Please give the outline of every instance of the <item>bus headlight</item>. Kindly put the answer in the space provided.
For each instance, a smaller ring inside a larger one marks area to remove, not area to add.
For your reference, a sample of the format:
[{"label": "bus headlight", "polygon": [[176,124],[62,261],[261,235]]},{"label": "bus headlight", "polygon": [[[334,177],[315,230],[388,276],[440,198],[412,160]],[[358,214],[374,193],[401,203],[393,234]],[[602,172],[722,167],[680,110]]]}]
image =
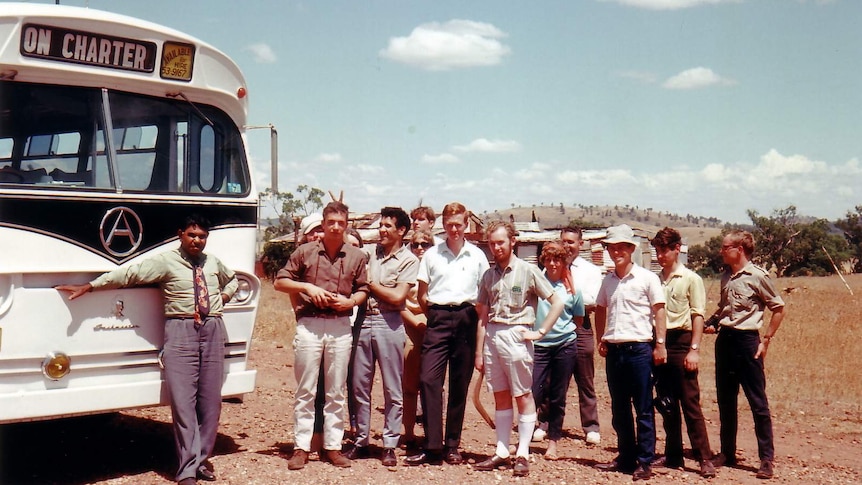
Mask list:
[{"label": "bus headlight", "polygon": [[233,297],[233,301],[240,304],[246,304],[251,297],[253,293],[251,283],[246,279],[242,278],[238,278],[238,287]]},{"label": "bus headlight", "polygon": [[63,352],[50,352],[43,361],[41,368],[44,376],[52,380],[59,380],[70,373],[71,358]]}]

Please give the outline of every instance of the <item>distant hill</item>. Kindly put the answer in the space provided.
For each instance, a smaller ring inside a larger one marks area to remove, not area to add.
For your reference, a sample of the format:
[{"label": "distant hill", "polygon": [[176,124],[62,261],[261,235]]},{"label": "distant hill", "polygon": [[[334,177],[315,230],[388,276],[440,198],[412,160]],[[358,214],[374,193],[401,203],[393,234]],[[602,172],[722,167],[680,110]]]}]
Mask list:
[{"label": "distant hill", "polygon": [[541,228],[546,229],[565,227],[572,221],[580,221],[584,228],[601,228],[624,223],[647,231],[653,234],[665,226],[673,227],[678,230],[688,245],[701,244],[720,233],[724,223],[719,218],[690,215],[692,214],[681,215],[634,206],[591,206],[581,205],[574,207],[570,206],[541,204],[530,206],[518,206],[507,209],[501,209],[491,212],[487,211],[477,215],[488,220],[506,220],[513,216],[516,222],[532,222],[534,215]]}]

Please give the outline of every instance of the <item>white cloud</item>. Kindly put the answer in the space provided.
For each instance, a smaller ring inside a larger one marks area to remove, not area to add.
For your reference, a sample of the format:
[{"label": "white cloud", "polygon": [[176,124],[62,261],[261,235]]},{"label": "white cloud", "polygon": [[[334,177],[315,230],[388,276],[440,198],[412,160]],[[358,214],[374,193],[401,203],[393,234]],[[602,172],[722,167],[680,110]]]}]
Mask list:
[{"label": "white cloud", "polygon": [[696,67],[681,72],[678,74],[667,79],[662,86],[668,89],[698,89],[718,85],[726,86],[735,85],[737,81],[720,76],[708,68],[702,67]]},{"label": "white cloud", "polygon": [[360,174],[376,175],[385,173],[385,168],[379,165],[361,164],[361,163],[347,168],[349,171]]},{"label": "white cloud", "polygon": [[515,152],[520,151],[522,147],[519,142],[512,140],[501,140],[497,139],[493,140],[489,140],[485,138],[478,138],[465,145],[454,146],[453,149],[460,152],[475,152],[494,153]]},{"label": "white cloud", "polygon": [[434,71],[443,71],[458,68],[499,65],[504,57],[510,54],[511,49],[499,41],[508,35],[491,24],[466,20],[455,19],[442,24],[437,22],[426,23],[418,26],[406,37],[391,37],[387,47],[378,52],[381,57],[422,69]]},{"label": "white cloud", "polygon": [[250,51],[255,62],[263,64],[271,64],[277,62],[277,57],[275,53],[269,45],[265,43],[257,43],[246,46],[244,50]]},{"label": "white cloud", "polygon": [[342,157],[340,153],[320,153],[315,157],[314,161],[322,163],[336,163],[342,161]]},{"label": "white cloud", "polygon": [[452,154],[448,153],[442,153],[437,155],[431,155],[427,154],[423,155],[422,160],[424,163],[435,164],[446,164],[457,163],[460,161],[458,157]]},{"label": "white cloud", "polygon": [[622,5],[645,9],[656,10],[674,10],[695,7],[703,5],[712,5],[734,3],[741,3],[743,0],[600,0],[606,2],[611,1]]}]

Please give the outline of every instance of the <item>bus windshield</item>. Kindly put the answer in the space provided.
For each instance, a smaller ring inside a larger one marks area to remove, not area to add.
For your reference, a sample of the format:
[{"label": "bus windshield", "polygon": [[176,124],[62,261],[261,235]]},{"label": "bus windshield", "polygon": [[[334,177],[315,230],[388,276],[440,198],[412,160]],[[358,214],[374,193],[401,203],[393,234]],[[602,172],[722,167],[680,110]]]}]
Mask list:
[{"label": "bus windshield", "polygon": [[55,190],[76,190],[166,194],[215,194],[241,197],[249,194],[250,184],[241,136],[237,127],[225,113],[211,106],[193,103],[180,96],[172,98],[158,98],[100,89],[1,81],[0,90],[0,185]]}]

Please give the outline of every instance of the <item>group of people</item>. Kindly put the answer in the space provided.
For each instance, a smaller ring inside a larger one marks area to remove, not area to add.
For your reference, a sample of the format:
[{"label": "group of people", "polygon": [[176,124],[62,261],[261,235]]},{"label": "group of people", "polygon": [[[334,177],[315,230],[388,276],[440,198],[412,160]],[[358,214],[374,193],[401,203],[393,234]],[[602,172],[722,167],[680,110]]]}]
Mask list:
[{"label": "group of people", "polygon": [[[484,232],[494,264],[491,268],[485,252],[465,238],[470,213],[458,201],[446,205],[441,215],[446,238],[441,240],[430,231],[436,219],[433,209],[420,206],[409,215],[401,208],[387,207],[381,210],[378,245],[370,252],[361,251],[362,238],[348,227],[348,206],[333,200],[319,216],[306,217],[301,230],[304,240],[276,276],[275,289],[289,293],[296,317],[295,362],[294,451],[287,468],[298,471],[307,464],[316,430],[321,436],[321,459],[341,468],[370,455],[372,387],[377,366],[381,369],[384,403],[381,464],[397,467],[396,448],[403,443],[412,454],[403,459],[404,465],[461,465],[460,443],[469,386],[474,368],[482,372],[495,403],[496,448],[489,458],[472,466],[482,472],[510,466],[515,477],[530,474],[529,445],[537,434],[547,434],[546,460],[557,459],[570,379],[575,378],[585,442],[595,445],[601,442],[594,384],[594,350],[604,357],[618,454],[613,461],[596,465],[599,469],[631,473],[634,481],[651,478],[653,466],[683,467],[682,419],[703,477],[716,476],[715,467],[736,464],[737,397],[742,386],[754,418],[760,462],[757,478],[773,477],[774,448],[763,361],[784,315],[784,304],[765,271],[751,263],[755,240],[747,231],[732,231],[724,237],[721,254],[728,268],[722,278],[719,308],[705,324],[705,292],[702,279],[679,262],[682,241],[678,231],[664,227],[651,241],[662,269],[658,275],[634,263],[633,254],[639,245],[629,225],[611,226],[603,243],[615,267],[606,275],[579,254],[583,236],[578,228],[563,228],[559,240],[544,244],[538,257],[543,269],[516,256],[516,230],[511,222],[491,221]],[[220,312],[237,287],[235,275],[215,258],[203,253],[209,229],[207,220],[193,215],[178,228],[179,249],[103,275],[87,284],[58,286],[77,298],[92,290],[156,283],[164,290],[166,315],[165,376],[170,395],[179,467],[175,479],[183,485],[216,478],[209,460],[217,433],[225,334]],[[715,359],[721,449],[713,456],[700,404],[698,376],[700,343],[705,332],[717,332]],[[662,417],[667,438],[664,456],[656,456],[655,409]],[[414,433],[420,401],[425,440],[419,444]],[[518,406],[516,456],[510,456],[510,435]],[[355,445],[342,454],[343,438],[348,425]],[[767,308],[771,315],[761,337]]]}]

